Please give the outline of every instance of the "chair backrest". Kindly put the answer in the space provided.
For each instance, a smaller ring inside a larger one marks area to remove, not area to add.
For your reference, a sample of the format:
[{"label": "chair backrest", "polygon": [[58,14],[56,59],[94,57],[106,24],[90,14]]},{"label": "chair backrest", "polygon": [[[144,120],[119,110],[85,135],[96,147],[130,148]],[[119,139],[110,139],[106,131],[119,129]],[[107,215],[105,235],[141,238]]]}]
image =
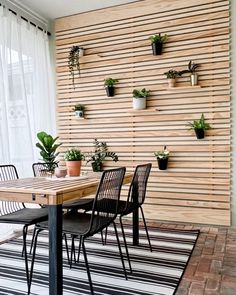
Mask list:
[{"label": "chair backrest", "polygon": [[[18,175],[16,168],[14,165],[0,165],[0,181],[2,181],[15,180],[19,178]],[[25,207],[23,203],[13,202],[1,201],[0,204],[0,216],[12,213],[13,212],[17,211]]]},{"label": "chair backrest", "polygon": [[[35,177],[47,177],[48,175],[49,170],[48,166],[49,164],[45,162],[44,163],[40,162],[36,163],[33,163],[32,166],[33,173]],[[58,164],[56,163],[54,163],[55,168],[58,167]],[[50,164],[51,166],[51,163]]]},{"label": "chair backrest", "polygon": [[[93,205],[91,216],[90,226],[87,233],[96,231],[97,228],[105,227],[109,225],[115,219],[117,215],[118,203],[119,202],[121,189],[123,182],[126,169],[124,166],[120,168],[106,170],[103,172],[96,194]],[[115,210],[109,210],[111,203],[113,207],[115,202]],[[106,217],[106,219],[102,218],[96,218],[99,217]]]},{"label": "chair backrest", "polygon": [[133,206],[137,207],[142,205],[144,202],[146,194],[147,183],[150,173],[152,165],[151,163],[147,163],[147,164],[138,165],[135,170],[134,174],[129,190],[127,202],[127,208],[129,203],[129,202],[133,203]]}]

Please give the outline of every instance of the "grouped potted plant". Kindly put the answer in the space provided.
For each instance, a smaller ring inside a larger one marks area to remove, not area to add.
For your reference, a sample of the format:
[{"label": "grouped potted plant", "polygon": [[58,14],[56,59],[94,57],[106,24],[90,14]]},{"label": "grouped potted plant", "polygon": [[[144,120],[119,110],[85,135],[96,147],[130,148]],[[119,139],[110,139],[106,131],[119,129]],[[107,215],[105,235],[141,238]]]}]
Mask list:
[{"label": "grouped potted plant", "polygon": [[118,157],[115,152],[109,152],[108,149],[106,142],[101,142],[96,139],[94,139],[94,151],[89,153],[88,152],[86,156],[85,154],[85,158],[87,162],[87,163],[91,162],[92,168],[94,172],[97,172],[102,171],[103,167],[103,163],[106,158],[111,158],[114,162],[118,161]]},{"label": "grouped potted plant", "polygon": [[188,64],[188,69],[186,70],[181,71],[182,74],[186,73],[190,73],[190,80],[191,86],[195,86],[198,85],[198,75],[196,71],[196,69],[201,65],[194,63],[194,62],[190,60]]},{"label": "grouped potted plant", "polygon": [[162,37],[160,33],[158,34],[156,34],[149,37],[150,41],[151,40],[153,55],[160,55],[162,54],[163,44],[166,43],[166,42],[168,38],[167,34],[163,35]]},{"label": "grouped potted plant", "polygon": [[65,152],[64,156],[65,162],[66,160],[67,174],[70,176],[80,176],[81,166],[81,162],[84,158],[84,156],[82,152],[79,149],[75,148],[71,148]]},{"label": "grouped potted plant", "polygon": [[69,53],[68,60],[68,65],[70,73],[72,77],[72,82],[74,89],[75,87],[74,79],[75,75],[75,70],[77,70],[79,75],[80,75],[80,56],[81,58],[84,54],[84,50],[83,47],[79,46],[72,46]]},{"label": "grouped potted plant", "polygon": [[159,171],[160,170],[166,170],[168,166],[168,161],[170,153],[169,152],[166,147],[165,145],[163,150],[154,152],[154,154],[156,157],[158,164]]},{"label": "grouped potted plant", "polygon": [[195,120],[192,122],[188,122],[189,127],[190,125],[190,130],[194,129],[197,139],[203,139],[205,136],[205,130],[211,129],[211,126],[207,123],[205,122],[205,118],[203,112],[199,120]]},{"label": "grouped potted plant", "polygon": [[72,110],[74,111],[76,117],[79,118],[84,118],[84,114],[85,106],[81,104],[76,104],[73,108]]},{"label": "grouped potted plant", "polygon": [[149,95],[150,97],[150,90],[147,90],[144,88],[140,90],[134,89],[133,92],[133,109],[138,110],[146,109],[146,99]]},{"label": "grouped potted plant", "polygon": [[170,70],[164,73],[164,76],[165,74],[168,80],[168,83],[169,87],[175,87],[176,83],[176,78],[181,77],[182,73],[181,71],[178,71],[171,69]]},{"label": "grouped potted plant", "polygon": [[107,79],[104,79],[104,86],[106,90],[107,96],[108,97],[113,97],[115,94],[115,89],[114,85],[118,83],[120,81],[117,79],[109,78],[105,78]]},{"label": "grouped potted plant", "polygon": [[53,138],[50,134],[48,134],[42,130],[41,132],[37,133],[37,137],[39,141],[39,142],[36,143],[36,147],[40,149],[40,154],[43,160],[46,164],[47,170],[49,174],[53,174],[55,169],[57,166],[58,161],[56,161],[56,158],[59,154],[59,152],[57,152],[57,148],[63,143],[56,144],[56,142],[59,137],[57,137]]}]

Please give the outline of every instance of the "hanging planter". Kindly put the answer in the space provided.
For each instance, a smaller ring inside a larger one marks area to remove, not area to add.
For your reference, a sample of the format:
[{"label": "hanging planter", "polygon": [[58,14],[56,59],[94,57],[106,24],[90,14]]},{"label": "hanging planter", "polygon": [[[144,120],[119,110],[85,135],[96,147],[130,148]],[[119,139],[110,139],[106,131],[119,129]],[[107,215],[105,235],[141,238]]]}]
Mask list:
[{"label": "hanging planter", "polygon": [[163,147],[165,148],[161,151],[154,152],[154,154],[156,157],[158,165],[159,170],[166,170],[168,166],[169,152],[166,147],[166,146]]},{"label": "hanging planter", "polygon": [[168,36],[166,34],[163,36],[162,37],[160,33],[157,35],[153,35],[150,37],[148,38],[151,40],[152,44],[152,49],[153,55],[160,55],[162,54],[163,44],[164,42],[165,44],[168,38]]},{"label": "hanging planter", "polygon": [[111,78],[107,78],[105,79],[104,80],[104,86],[106,90],[107,97],[113,97],[115,94],[115,89],[114,85],[118,83],[119,81],[116,79]]},{"label": "hanging planter", "polygon": [[84,50],[83,47],[79,46],[72,46],[72,47],[69,53],[68,60],[68,65],[70,73],[71,74],[73,87],[75,88],[74,80],[75,76],[75,70],[77,70],[80,77],[80,56],[81,58],[84,54]]},{"label": "hanging planter", "polygon": [[83,120],[84,116],[84,112],[85,108],[84,105],[78,104],[76,104],[73,108],[73,110],[75,114],[76,117],[81,119],[82,118]]},{"label": "hanging planter", "polygon": [[180,73],[182,74],[186,73],[190,73],[190,82],[191,86],[197,86],[198,84],[198,74],[196,73],[196,69],[201,65],[197,64],[196,64],[190,60],[188,64],[188,69],[186,70],[184,70]]},{"label": "hanging planter", "polygon": [[133,109],[135,110],[139,110],[146,109],[146,99],[149,95],[150,97],[150,90],[146,90],[144,87],[142,90],[138,90],[134,89],[133,92]]},{"label": "hanging planter", "polygon": [[190,131],[192,128],[195,132],[197,139],[203,139],[205,136],[205,130],[211,129],[211,126],[209,124],[205,122],[205,118],[203,112],[199,120],[195,120],[192,122],[188,122],[188,125],[190,125]]}]

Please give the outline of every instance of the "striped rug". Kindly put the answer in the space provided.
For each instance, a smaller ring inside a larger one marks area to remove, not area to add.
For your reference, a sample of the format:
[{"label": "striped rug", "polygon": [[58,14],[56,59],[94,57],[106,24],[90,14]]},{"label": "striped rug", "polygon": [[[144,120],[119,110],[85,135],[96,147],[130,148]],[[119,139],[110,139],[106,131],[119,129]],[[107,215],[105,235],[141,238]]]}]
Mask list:
[{"label": "striped rug", "polygon": [[[150,235],[153,248],[153,252],[149,251],[145,233],[143,229],[140,230],[140,242],[141,246],[135,247],[131,245],[132,239],[130,227],[126,226],[127,239],[132,263],[133,273],[128,275],[128,280],[124,279],[120,258],[113,230],[109,230],[107,245],[102,246],[100,235],[95,236],[87,240],[86,245],[95,294],[106,295],[171,295],[175,293],[192,252],[198,236],[198,231],[173,230],[153,227],[149,228]],[[11,241],[11,242],[0,245],[0,295],[12,294],[17,295],[26,294],[26,286],[24,262],[21,257],[22,243],[22,239],[18,238]],[[36,295],[48,295],[48,243],[47,232],[43,232],[39,236],[35,266],[31,294]],[[63,269],[64,279],[63,283],[64,289],[63,295],[78,294],[90,294],[86,271],[82,254],[80,263],[69,269],[64,250],[64,267]]]}]

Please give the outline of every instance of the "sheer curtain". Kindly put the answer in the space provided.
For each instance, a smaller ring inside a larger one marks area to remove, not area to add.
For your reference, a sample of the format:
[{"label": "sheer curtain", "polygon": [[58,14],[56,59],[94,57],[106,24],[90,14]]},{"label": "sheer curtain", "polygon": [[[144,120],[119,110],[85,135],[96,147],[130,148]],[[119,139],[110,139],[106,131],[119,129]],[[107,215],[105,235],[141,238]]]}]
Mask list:
[{"label": "sheer curtain", "polygon": [[6,8],[0,7],[0,164],[9,163],[15,164],[19,173],[20,177],[32,175],[31,168],[32,162],[40,160],[39,152],[35,146],[37,140],[36,135],[38,131],[45,131],[54,135],[55,131],[55,95],[49,56],[49,44],[47,34],[13,14]]}]

